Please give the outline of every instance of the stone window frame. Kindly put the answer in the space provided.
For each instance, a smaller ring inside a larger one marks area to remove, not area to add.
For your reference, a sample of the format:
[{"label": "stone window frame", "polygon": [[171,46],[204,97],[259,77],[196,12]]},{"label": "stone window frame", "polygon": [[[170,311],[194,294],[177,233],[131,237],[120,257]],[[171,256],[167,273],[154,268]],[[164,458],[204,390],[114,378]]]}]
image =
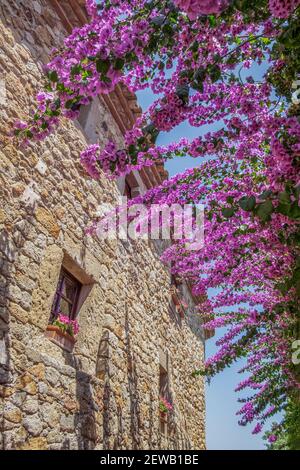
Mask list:
[{"label": "stone window frame", "polygon": [[[63,265],[61,268],[59,277],[53,302],[51,309],[50,319],[50,323],[55,319],[60,312],[59,308],[60,300],[62,299],[66,301],[71,307],[71,311],[68,313],[63,312],[70,320],[74,320],[78,313],[78,301],[80,293],[82,286],[81,282],[76,279]],[[66,281],[74,287],[74,290],[72,298],[68,298],[62,291],[64,284]]]},{"label": "stone window frame", "polygon": [[[64,255],[62,260],[58,278],[57,280],[54,301],[52,302],[51,311],[57,292],[57,287],[59,283],[60,276],[62,271],[66,272],[70,276],[75,279],[80,287],[76,300],[76,305],[74,308],[72,319],[78,319],[81,308],[91,291],[95,283],[95,281],[92,276],[88,275],[82,267],[64,250]],[[61,348],[71,353],[77,340],[69,335],[64,333],[57,334],[52,332],[53,328],[50,322],[54,319],[51,312],[45,334],[50,340]]]},{"label": "stone window frame", "polygon": [[81,285],[80,291],[78,296],[76,308],[76,318],[80,313],[81,308],[91,291],[95,283],[95,279],[91,275],[87,274],[85,270],[72,258],[68,252],[64,250],[64,255],[61,264],[61,268],[71,274]]}]

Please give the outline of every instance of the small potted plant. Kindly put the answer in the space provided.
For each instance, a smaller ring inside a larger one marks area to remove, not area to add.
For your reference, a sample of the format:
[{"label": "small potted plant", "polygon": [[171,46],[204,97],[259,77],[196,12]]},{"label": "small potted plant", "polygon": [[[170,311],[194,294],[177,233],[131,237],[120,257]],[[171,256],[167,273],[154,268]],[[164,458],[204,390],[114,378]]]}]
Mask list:
[{"label": "small potted plant", "polygon": [[165,416],[167,413],[173,410],[173,406],[166,398],[162,397],[160,397],[159,404],[159,408],[161,415]]},{"label": "small potted plant", "polygon": [[68,317],[62,313],[59,313],[52,322],[52,323],[47,326],[46,336],[53,342],[69,352],[71,351],[76,341],[75,337],[79,331],[79,326],[77,320],[72,320]]}]

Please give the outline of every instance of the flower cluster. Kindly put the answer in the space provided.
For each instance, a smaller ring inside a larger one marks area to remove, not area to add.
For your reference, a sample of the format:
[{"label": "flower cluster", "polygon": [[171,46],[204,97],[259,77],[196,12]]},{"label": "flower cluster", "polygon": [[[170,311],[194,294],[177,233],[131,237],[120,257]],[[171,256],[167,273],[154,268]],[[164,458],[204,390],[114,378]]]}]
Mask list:
[{"label": "flower cluster", "polygon": [[98,156],[97,156],[99,149],[99,145],[95,144],[90,146],[82,152],[80,157],[80,161],[82,165],[85,169],[88,174],[94,179],[98,179],[100,178],[100,174],[97,168]]},{"label": "flower cluster", "polygon": [[130,167],[127,153],[125,149],[118,150],[114,142],[109,141],[101,152],[99,144],[92,145],[82,152],[80,159],[81,163],[89,175],[94,179],[99,179],[100,175],[99,171],[100,169],[108,176],[112,175],[119,176],[127,172],[129,167]]},{"label": "flower cluster", "polygon": [[88,15],[93,18],[96,18],[98,14],[98,10],[96,0],[86,0],[86,7]]},{"label": "flower cluster", "polygon": [[46,78],[45,91],[37,95],[38,105],[31,120],[26,123],[16,123],[15,134],[26,143],[30,140],[41,140],[50,134],[59,123],[59,116],[75,120],[78,116],[80,106],[89,104],[89,99],[96,96],[100,93],[107,94],[111,92],[122,78],[122,70],[126,61],[131,62],[138,59],[138,55],[144,55],[140,44],[146,42],[148,38],[148,23],[143,18],[131,23],[129,10],[127,10],[128,17],[127,21],[120,21],[120,14],[124,15],[124,2],[118,2],[110,9],[101,9],[100,15],[95,1],[89,0],[86,7],[92,18],[92,22],[80,28],[75,28],[72,34],[66,39],[62,51],[52,50],[52,59],[45,67]]},{"label": "flower cluster", "polygon": [[269,7],[270,11],[274,17],[279,18],[286,18],[299,6],[300,2],[300,0],[269,0]]},{"label": "flower cluster", "polygon": [[41,92],[37,94],[37,108],[33,116],[31,125],[22,121],[16,121],[14,134],[17,136],[23,136],[23,143],[28,143],[33,138],[39,141],[43,140],[47,135],[53,131],[59,122],[59,116],[61,115],[60,104],[60,100],[56,101],[54,98],[54,94],[49,92]]},{"label": "flower cluster", "polygon": [[186,118],[187,108],[181,98],[175,93],[170,93],[165,96],[165,100],[161,104],[160,108],[150,112],[150,118],[153,124],[158,130],[163,131],[169,131],[182,122]]},{"label": "flower cluster", "polygon": [[174,3],[181,9],[186,12],[191,20],[195,20],[198,16],[202,15],[217,14],[221,12],[225,8],[228,6],[229,1],[223,0],[174,0]]},{"label": "flower cluster", "polygon": [[70,334],[71,336],[75,336],[78,334],[79,330],[79,326],[77,320],[72,320],[68,317],[62,313],[59,313],[55,319],[54,319],[52,324],[58,327],[64,332]]}]

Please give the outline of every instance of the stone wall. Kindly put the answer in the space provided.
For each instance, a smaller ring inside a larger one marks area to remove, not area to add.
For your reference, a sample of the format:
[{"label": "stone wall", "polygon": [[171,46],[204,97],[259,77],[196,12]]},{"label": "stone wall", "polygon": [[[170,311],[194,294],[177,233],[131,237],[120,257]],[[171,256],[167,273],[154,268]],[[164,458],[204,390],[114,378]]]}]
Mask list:
[{"label": "stone wall", "polygon": [[[202,364],[204,357],[204,338],[191,296],[184,318],[170,312],[170,276],[150,242],[99,241],[86,235],[85,229],[94,216],[99,203],[113,203],[119,194],[116,184],[103,178],[98,182],[91,182],[79,164],[79,153],[87,144],[88,137],[78,122],[65,121],[56,133],[43,142],[25,149],[15,148],[9,136],[13,119],[27,117],[42,79],[41,64],[46,61],[52,47],[61,43],[66,33],[50,1],[44,0],[0,0],[0,195],[0,270],[0,415],[1,449],[129,449],[190,448],[201,449],[205,447],[205,409],[203,380],[192,376],[193,370]],[[70,354],[44,336],[60,270],[62,265],[70,264],[85,285],[85,300],[78,315],[80,330],[74,350]],[[167,358],[171,397],[174,404],[168,435],[162,436],[160,429],[159,400],[159,371],[161,358]],[[101,145],[112,135],[117,142],[122,142],[122,135],[112,116],[99,100],[95,125]]]}]

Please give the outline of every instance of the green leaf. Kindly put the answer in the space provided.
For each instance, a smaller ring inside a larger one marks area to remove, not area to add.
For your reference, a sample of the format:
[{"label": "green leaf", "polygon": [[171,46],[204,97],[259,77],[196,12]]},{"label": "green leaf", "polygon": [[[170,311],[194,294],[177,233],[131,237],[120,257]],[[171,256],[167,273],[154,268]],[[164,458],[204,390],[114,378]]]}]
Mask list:
[{"label": "green leaf", "polygon": [[272,42],[271,41],[268,37],[262,37],[261,40],[263,43],[263,44],[268,45]]},{"label": "green leaf", "polygon": [[89,70],[85,70],[83,71],[81,76],[83,80],[85,80],[89,77],[92,76],[92,72]]},{"label": "green leaf", "polygon": [[222,213],[225,218],[229,218],[233,216],[235,212],[235,209],[232,207],[222,208]]},{"label": "green leaf", "polygon": [[200,375],[202,376],[206,374],[205,373],[203,370],[196,370],[194,371],[193,371],[191,375],[193,376],[191,377],[196,377]]},{"label": "green leaf", "polygon": [[181,85],[176,88],[176,93],[179,98],[185,103],[189,102],[188,101],[189,95],[189,86],[186,84],[182,85]]},{"label": "green leaf", "polygon": [[254,196],[249,196],[251,197],[243,196],[238,202],[239,206],[244,210],[247,211],[251,211],[255,208],[256,202],[256,200]]},{"label": "green leaf", "polygon": [[69,100],[65,102],[65,108],[67,109],[71,109],[73,105],[75,102],[74,100]]},{"label": "green leaf", "polygon": [[80,64],[78,64],[74,65],[71,69],[71,75],[73,76],[79,74],[81,72],[82,68]]},{"label": "green leaf", "polygon": [[276,209],[277,212],[282,214],[288,216],[290,211],[290,204],[283,203],[279,203]]},{"label": "green leaf", "polygon": [[237,60],[235,56],[231,55],[231,57],[230,55],[226,62],[228,64],[236,64],[237,62]]},{"label": "green leaf", "polygon": [[284,295],[286,295],[290,288],[290,287],[287,282],[284,282],[277,284],[277,289]]},{"label": "green leaf", "polygon": [[112,173],[115,171],[117,162],[111,162],[110,165],[110,169]]},{"label": "green leaf", "polygon": [[137,163],[137,154],[136,152],[133,156],[132,154],[131,163],[131,164],[136,165]]},{"label": "green leaf", "polygon": [[203,67],[199,67],[199,69],[195,72],[194,76],[194,80],[199,81],[197,82],[202,81],[206,78],[205,77],[207,72],[205,68]]},{"label": "green leaf", "polygon": [[101,74],[101,81],[105,82],[106,83],[111,83],[111,79],[107,76],[103,74]]},{"label": "green leaf", "polygon": [[120,58],[117,58],[115,62],[114,67],[115,70],[119,70],[123,69],[125,63],[124,59]]},{"label": "green leaf", "polygon": [[191,49],[193,52],[197,52],[199,48],[199,43],[198,41],[194,41],[191,47]]},{"label": "green leaf", "polygon": [[203,83],[204,82],[197,82],[193,81],[191,84],[191,87],[196,90],[200,92],[201,93],[203,93],[204,88]]},{"label": "green leaf", "polygon": [[297,268],[294,272],[292,278],[292,282],[295,284],[299,282],[300,280],[300,268]]},{"label": "green leaf", "polygon": [[280,36],[278,40],[287,48],[290,49],[299,48],[300,46],[300,40],[299,42],[300,34],[300,28],[299,24],[295,24],[285,30],[285,32]]},{"label": "green leaf", "polygon": [[285,204],[290,204],[290,197],[289,192],[288,194],[285,190],[284,192],[280,192],[278,196],[280,203]]},{"label": "green leaf", "polygon": [[110,65],[110,61],[108,60],[104,60],[98,59],[96,62],[96,68],[98,73],[105,74],[108,72]]},{"label": "green leaf", "polygon": [[228,204],[232,204],[234,202],[234,198],[232,196],[228,196],[226,199],[226,201]]},{"label": "green leaf", "polygon": [[61,106],[61,102],[60,98],[56,98],[58,99],[55,99],[54,103],[57,109],[58,108]]},{"label": "green leaf", "polygon": [[167,23],[163,25],[162,29],[165,34],[172,36],[174,33],[173,27],[169,24]]},{"label": "green leaf", "polygon": [[263,203],[257,206],[256,213],[259,218],[264,222],[270,220],[271,216],[272,213],[274,208],[273,207],[272,201],[268,200]]},{"label": "green leaf", "polygon": [[138,145],[142,145],[145,141],[145,137],[141,136],[141,137],[137,139],[137,143]]},{"label": "green leaf", "polygon": [[278,197],[279,203],[276,209],[276,212],[280,213],[287,216],[290,214],[291,206],[291,201],[289,192],[285,191],[283,191],[279,193]]},{"label": "green leaf", "polygon": [[297,199],[300,197],[300,185],[299,185],[295,187],[294,190],[294,194]]},{"label": "green leaf", "polygon": [[220,79],[221,75],[221,70],[219,66],[215,64],[214,65],[210,65],[208,68],[208,72],[213,83]]},{"label": "green leaf", "polygon": [[238,37],[235,37],[234,39],[234,43],[238,45],[240,45],[242,43],[242,39]]},{"label": "green leaf", "polygon": [[129,144],[128,151],[130,155],[134,155],[136,152],[136,150],[135,145],[131,144],[130,146]]},{"label": "green leaf", "polygon": [[60,110],[52,110],[48,108],[45,113],[48,116],[59,116],[60,114]]},{"label": "green leaf", "polygon": [[296,220],[300,219],[300,206],[299,208],[298,204],[296,200],[292,205],[289,212],[289,216],[293,219],[297,219]]},{"label": "green leaf", "polygon": [[59,91],[62,91],[70,94],[70,90],[69,88],[65,88],[64,84],[63,83],[59,83],[56,85],[56,89]]},{"label": "green leaf", "polygon": [[209,23],[211,27],[215,27],[217,23],[216,18],[214,15],[209,15],[208,17]]},{"label": "green leaf", "polygon": [[49,76],[50,81],[54,82],[58,82],[58,75],[56,71],[54,69],[53,71],[49,71],[48,74],[48,78]]}]

